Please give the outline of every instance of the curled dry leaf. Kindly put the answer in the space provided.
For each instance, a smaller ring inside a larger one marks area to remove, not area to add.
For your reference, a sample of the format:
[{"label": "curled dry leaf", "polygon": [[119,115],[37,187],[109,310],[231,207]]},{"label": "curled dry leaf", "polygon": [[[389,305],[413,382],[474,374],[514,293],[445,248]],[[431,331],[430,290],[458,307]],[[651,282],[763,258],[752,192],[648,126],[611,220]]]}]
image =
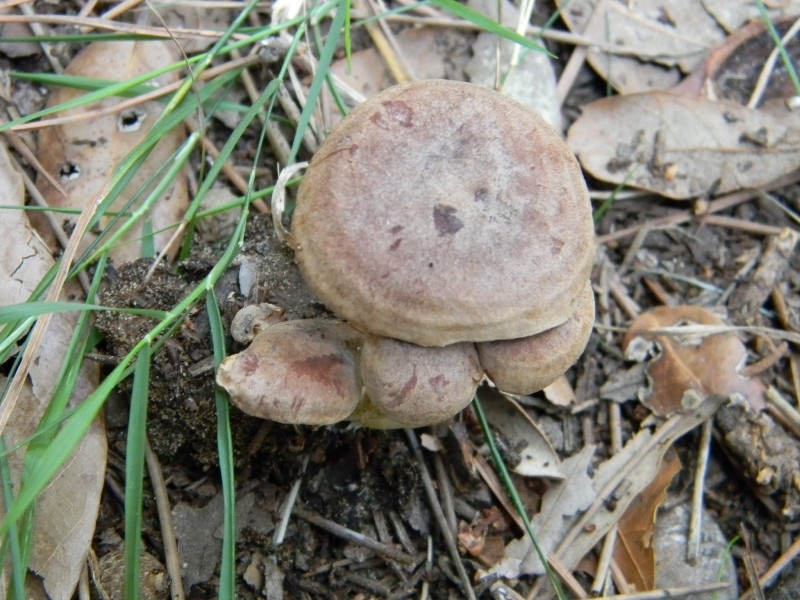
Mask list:
[{"label": "curled dry leaf", "polygon": [[603,99],[588,105],[569,131],[568,144],[586,170],[599,179],[616,184],[624,184],[655,192],[673,199],[685,199],[705,195],[713,195],[765,184],[800,167],[800,115],[787,110],[781,116],[747,108],[735,103],[691,98],[668,92],[652,92]]},{"label": "curled dry leaf", "polygon": [[[65,198],[42,177],[36,183],[50,206],[58,208],[83,209],[100,194],[123,159],[148,135],[163,106],[157,102],[149,102],[120,112],[42,129],[39,138],[39,159],[44,169],[60,183],[67,193]],[[66,74],[104,80],[123,81],[173,64],[177,58],[172,43],[150,40],[142,42],[91,43],[67,67]],[[156,252],[162,250],[172,234],[170,227],[180,222],[189,199],[184,178],[179,177],[168,189],[145,218],[154,232]],[[147,187],[148,180],[167,163],[184,138],[184,131],[175,130],[162,136],[146,162],[139,170],[113,208],[120,211],[134,194]],[[117,265],[142,257],[143,220],[126,235],[124,240],[132,243],[119,245],[111,254]],[[54,106],[77,99],[84,92],[60,87],[52,93],[47,106]],[[115,98],[109,98],[98,104],[65,111],[56,116],[66,116],[109,107],[120,101]],[[40,219],[35,222],[44,238],[53,246],[55,242],[48,226]],[[157,80],[162,85],[175,81],[177,76],[173,72]],[[69,225],[74,224],[78,217],[65,218]]]},{"label": "curled dry leaf", "polygon": [[671,450],[666,456],[653,480],[631,503],[618,523],[618,535],[614,551],[614,558],[629,583],[634,584],[637,591],[653,590],[656,584],[656,556],[654,546],[654,534],[656,526],[656,513],[667,497],[667,491],[674,477],[681,469],[680,459],[675,451]]},{"label": "curled dry leaf", "polygon": [[[764,387],[758,380],[742,376],[739,372],[746,358],[746,348],[736,335],[730,332],[711,335],[690,334],[692,325],[711,326],[723,326],[724,322],[706,309],[690,306],[671,307],[658,307],[642,315],[632,323],[623,341],[623,349],[629,359],[648,363],[647,371],[649,388],[640,392],[641,401],[658,415],[667,416],[681,409],[684,398],[693,393],[703,398],[711,395],[728,396],[738,394],[745,398],[755,409],[764,407]],[[660,329],[689,326],[683,335],[659,333]]]},{"label": "curled dry leaf", "polygon": [[[30,567],[41,578],[50,598],[71,598],[82,570],[95,526],[104,479],[106,452],[106,438],[103,423],[97,420],[74,453],[37,501]],[[5,191],[5,204],[20,207],[0,209],[0,236],[4,240],[3,251],[0,255],[0,306],[24,302],[53,263],[49,250],[32,229],[22,208],[24,196],[21,176],[12,168],[5,146],[0,145],[0,188]],[[28,440],[34,433],[58,385],[62,362],[73,334],[76,320],[75,314],[65,313],[53,316],[45,343],[41,346],[4,433],[6,446],[11,448]],[[84,399],[97,385],[98,369],[92,363],[82,367],[73,392],[72,406]],[[12,484],[18,493],[24,455],[24,451],[9,454]],[[5,580],[0,582],[0,597],[6,597]],[[61,300],[72,299],[68,289]],[[0,514],[5,512],[4,502],[0,501]],[[6,381],[0,377],[0,389]]]}]

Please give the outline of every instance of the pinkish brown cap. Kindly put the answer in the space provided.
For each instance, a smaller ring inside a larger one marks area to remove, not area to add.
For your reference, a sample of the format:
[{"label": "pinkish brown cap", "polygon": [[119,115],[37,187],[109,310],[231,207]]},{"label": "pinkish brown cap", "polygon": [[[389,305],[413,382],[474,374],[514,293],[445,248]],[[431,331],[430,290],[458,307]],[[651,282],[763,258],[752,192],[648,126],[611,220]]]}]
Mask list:
[{"label": "pinkish brown cap", "polygon": [[367,100],[337,125],[315,155],[301,185],[292,226],[297,261],[312,291],[339,316],[366,331],[427,346],[442,346],[463,341],[486,341],[525,337],[564,323],[574,312],[593,263],[595,245],[590,200],[577,162],[556,131],[529,109],[489,89],[461,82],[434,80],[398,85]]},{"label": "pinkish brown cap", "polygon": [[477,344],[481,365],[490,379],[501,391],[514,394],[531,394],[540,390],[552,383],[577,361],[588,343],[595,317],[594,296],[590,283],[586,282],[575,314],[564,323],[541,333],[519,339],[490,342]]},{"label": "pinkish brown cap", "polygon": [[482,373],[474,343],[460,343],[443,347],[423,347],[394,339],[377,336],[366,336],[361,350],[360,369],[366,397],[350,419],[358,423],[372,428],[417,427],[438,423],[455,415],[470,403],[482,379]]},{"label": "pinkish brown cap", "polygon": [[289,424],[325,425],[345,420],[358,404],[362,392],[355,355],[362,336],[340,321],[310,319],[276,323],[259,332],[243,352],[227,357],[220,366],[217,375],[217,383],[228,392],[234,405],[250,415]]}]

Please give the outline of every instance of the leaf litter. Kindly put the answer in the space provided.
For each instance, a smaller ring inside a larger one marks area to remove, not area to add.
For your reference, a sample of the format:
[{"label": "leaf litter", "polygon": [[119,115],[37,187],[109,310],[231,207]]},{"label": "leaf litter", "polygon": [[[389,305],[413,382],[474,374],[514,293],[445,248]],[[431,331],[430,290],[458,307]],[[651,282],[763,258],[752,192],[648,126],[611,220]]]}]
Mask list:
[{"label": "leaf litter", "polygon": [[[624,543],[646,558],[627,572],[643,575],[637,586],[677,587],[680,582],[653,578],[651,550],[656,564],[663,555],[650,541],[661,519],[660,504],[675,505],[687,483],[682,470],[671,484],[655,482],[671,447],[691,464],[691,445],[681,439],[712,417],[725,449],[708,484],[709,520],[718,519],[729,539],[741,520],[761,533],[752,551],[765,567],[779,558],[781,523],[797,514],[797,439],[758,405],[736,399],[760,396],[766,387],[791,395],[794,346],[778,354],[768,334],[681,336],[673,331],[710,320],[724,307],[733,323],[768,328],[799,321],[797,258],[788,236],[747,232],[746,224],[767,223],[774,230],[792,226],[791,209],[798,210],[796,191],[784,187],[771,200],[748,197],[729,205],[731,220],[720,226],[690,216],[679,226],[647,226],[678,208],[646,199],[619,201],[597,225],[601,234],[641,224],[637,237],[608,244],[593,279],[600,309],[591,352],[567,375],[565,389],[522,399],[528,417],[547,413],[547,435],[526,419],[517,421],[504,405],[489,408],[489,418],[511,450],[523,449],[517,481],[543,546],[587,588],[603,536],[618,526]],[[753,3],[707,4],[687,12],[688,3],[573,3],[567,9],[567,23],[596,46],[588,51],[594,68],[624,95],[599,101],[590,95],[569,135],[598,196],[608,192],[602,184],[639,187],[660,198],[691,200],[700,215],[705,199],[767,184],[797,167],[791,156],[797,145],[793,113],[775,114],[773,106],[754,109],[703,97],[697,85],[689,95],[666,91],[692,70],[702,71],[706,55],[755,14]],[[423,559],[429,532],[452,529],[485,545],[469,552],[491,570],[520,580],[508,581],[522,594],[538,589],[526,574],[542,572],[541,565],[494,495],[502,490],[483,481],[464,448],[480,446],[469,410],[451,429],[433,429],[427,446],[448,525],[434,522],[407,446],[389,435],[337,430],[307,432],[274,426],[259,434],[252,422],[239,428],[241,483],[255,492],[254,511],[278,521],[278,499],[298,480],[303,511],[391,544]],[[239,556],[243,567],[243,595],[323,597],[346,590],[388,595],[385,587],[368,583],[381,577],[401,593],[422,585],[437,598],[453,591],[453,556],[435,547],[442,560],[411,572],[355,547],[295,519],[289,523],[284,545],[274,545],[257,519],[240,530]],[[199,340],[207,330],[203,315],[194,315],[156,369],[171,385],[173,405],[157,404],[163,426],[153,441],[157,445],[171,422],[177,433],[187,412],[209,412],[210,387],[200,364],[210,351]],[[290,264],[265,266],[256,252],[236,267],[255,273],[253,289],[244,294],[235,271],[220,297],[226,319],[244,302],[274,301],[276,293],[297,312],[321,312],[314,302],[288,292],[280,283],[294,280]],[[173,503],[192,516],[193,530],[203,521],[201,505],[218,502],[218,482],[205,481],[209,493],[199,494],[193,441],[180,447],[163,443]],[[399,32],[400,50],[445,49],[434,65],[421,51],[418,65],[462,77],[464,48],[471,48],[471,35],[436,29]],[[148,265],[123,270],[117,285],[123,303],[157,302],[142,279]],[[622,354],[632,336],[647,340],[646,360],[612,390],[608,385],[631,364]],[[356,78],[382,88],[388,81],[375,52],[367,62],[356,61]],[[193,594],[214,593],[214,567],[192,558]],[[672,321],[634,321],[637,310],[677,299],[689,307],[670,307]],[[215,254],[206,248],[180,265],[186,282],[214,264]],[[758,492],[744,496],[728,483],[745,477]],[[115,565],[118,550],[97,538],[95,547]],[[558,83],[580,97],[588,88],[578,80]],[[558,462],[562,479],[542,479],[549,466]],[[741,366],[767,360],[759,374],[745,374]],[[174,274],[162,273],[156,296],[169,288]],[[599,25],[615,14],[613,39]],[[559,424],[558,444],[549,444],[553,423]],[[120,530],[113,517],[102,522],[106,531]],[[260,227],[255,220],[247,235],[253,244]],[[183,533],[184,545],[197,543],[192,531]],[[180,219],[180,209],[163,222],[165,227]],[[625,522],[626,509],[638,518],[633,526]],[[297,94],[309,80],[294,79]],[[152,514],[144,514],[151,527],[159,527]],[[778,10],[792,11],[792,3],[782,3]],[[721,551],[723,540],[708,551]]]}]

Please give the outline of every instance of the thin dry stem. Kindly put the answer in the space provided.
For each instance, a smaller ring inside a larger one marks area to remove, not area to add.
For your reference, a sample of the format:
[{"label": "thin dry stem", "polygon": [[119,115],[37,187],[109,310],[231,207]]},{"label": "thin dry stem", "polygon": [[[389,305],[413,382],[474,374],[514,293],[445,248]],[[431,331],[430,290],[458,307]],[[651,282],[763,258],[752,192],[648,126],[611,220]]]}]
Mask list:
[{"label": "thin dry stem", "polygon": [[149,476],[157,509],[161,530],[167,571],[170,577],[171,600],[183,600],[185,596],[183,588],[181,573],[182,562],[178,548],[172,517],[172,512],[161,465],[148,440],[145,446],[145,453]]},{"label": "thin dry stem", "polygon": [[701,427],[701,435],[697,455],[697,463],[693,485],[691,511],[687,541],[687,550],[686,557],[689,564],[695,565],[699,557],[702,528],[704,487],[708,464],[713,426],[713,420],[707,420]]},{"label": "thin dry stem", "polygon": [[476,596],[458,550],[455,538],[450,531],[434,488],[433,483],[422,453],[421,448],[414,432],[406,429],[406,436],[414,454],[421,475],[424,488],[434,515],[443,537],[452,561],[458,573],[464,595],[471,600],[476,600]]},{"label": "thin dry stem", "polygon": [[[800,181],[800,171],[796,171],[779,178],[763,187],[753,190],[743,190],[731,193],[711,201],[708,205],[705,215],[716,213],[749,201],[758,196],[763,192],[790,186]],[[664,228],[682,224],[695,220],[696,216],[689,208],[660,218],[650,220],[603,235],[598,236],[598,243],[603,244],[629,237],[644,228]]]},{"label": "thin dry stem", "polygon": [[[123,100],[110,106],[106,107],[38,121],[14,126],[11,130],[17,132],[89,120],[94,120],[104,116],[115,114],[150,101],[158,99],[175,91],[184,85],[184,80],[182,79],[141,95],[127,100]],[[238,60],[234,60],[207,70],[199,77],[198,81],[206,81],[232,70],[259,61],[258,57],[247,57]]]}]

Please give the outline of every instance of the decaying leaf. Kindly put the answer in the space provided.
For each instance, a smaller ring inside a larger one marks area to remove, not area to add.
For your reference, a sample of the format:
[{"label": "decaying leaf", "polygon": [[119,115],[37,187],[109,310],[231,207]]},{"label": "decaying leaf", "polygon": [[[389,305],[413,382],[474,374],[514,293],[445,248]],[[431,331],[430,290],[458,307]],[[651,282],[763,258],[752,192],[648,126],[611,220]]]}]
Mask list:
[{"label": "decaying leaf", "polygon": [[[450,29],[417,28],[404,30],[395,35],[395,39],[400,48],[405,66],[411,73],[415,79],[464,79],[463,70],[470,53],[471,34]],[[388,68],[376,49],[370,48],[353,53],[349,66],[345,58],[332,63],[331,71],[354,90],[365,97],[387,88],[394,83]]]},{"label": "decaying leaf", "polygon": [[656,512],[666,498],[668,488],[674,477],[680,470],[681,464],[676,452],[669,451],[652,482],[633,500],[618,524],[618,534],[614,552],[614,558],[628,582],[634,585],[636,591],[653,590],[656,585],[656,560],[653,537],[656,525]]},{"label": "decaying leaf", "polygon": [[[755,90],[759,85],[760,74],[764,68],[769,70],[769,77],[766,85],[759,95],[759,100],[754,106],[759,107],[773,100],[785,100],[796,95],[789,73],[778,65],[769,68],[770,55],[776,47],[764,22],[756,18],[737,30],[709,53],[702,65],[672,90],[683,94],[700,97],[710,97],[721,100],[730,100],[749,107]],[[800,61],[800,41],[795,36],[784,45],[793,65]],[[780,35],[784,35],[796,20],[795,16],[773,19],[773,24]],[[726,7],[733,7],[737,2],[712,3],[723,14]],[[800,11],[800,2],[794,2],[796,11]],[[754,3],[749,7],[756,12]],[[713,6],[706,6],[710,11]],[[739,2],[740,6],[747,3]]]},{"label": "decaying leaf", "polygon": [[[758,380],[742,376],[739,372],[746,358],[746,348],[736,335],[729,332],[703,336],[696,329],[692,335],[691,325],[724,326],[724,322],[705,309],[691,306],[658,307],[642,315],[632,323],[623,341],[623,348],[628,359],[648,363],[647,371],[649,388],[640,393],[640,400],[659,416],[666,416],[680,410],[687,395],[695,394],[704,397],[712,395],[730,396],[736,394],[745,398],[756,409],[764,407],[763,386]],[[663,334],[657,330],[687,326],[683,334]]]},{"label": "decaying leaf", "polygon": [[[486,400],[483,405],[489,422],[511,454],[519,457],[519,461],[510,465],[512,470],[521,475],[531,477],[544,477],[558,479],[564,478],[559,457],[545,435],[538,426],[510,395],[480,390],[479,394]],[[489,393],[491,397],[485,398]]]},{"label": "decaying leaf", "polygon": [[[695,70],[711,48],[721,43],[727,34],[735,31],[749,20],[759,18],[758,8],[753,0],[698,1],[694,0],[640,0],[634,3],[617,0],[560,0],[561,15],[571,30],[592,41],[586,58],[592,67],[620,93],[628,94],[651,90],[669,88],[678,83],[682,74]],[[781,2],[767,3],[770,19],[800,13],[800,3],[796,0],[786,0]]]},{"label": "decaying leaf", "polygon": [[800,167],[800,114],[787,110],[780,115],[748,109],[736,103],[692,98],[668,92],[651,92],[602,99],[584,107],[582,115],[569,130],[568,143],[586,170],[599,179],[616,184],[623,184],[655,192],[672,199],[685,199],[763,185]]},{"label": "decaying leaf", "polygon": [[0,257],[0,305],[7,305],[25,302],[52,264],[50,252],[33,229],[29,227],[27,216],[22,208],[24,201],[24,185],[22,176],[13,166],[5,144],[0,143],[0,187],[3,191],[3,204],[10,208],[0,208],[0,230],[3,241]]},{"label": "decaying leaf", "polygon": [[[562,468],[565,477],[563,481],[554,482],[542,498],[541,510],[531,520],[539,544],[547,556],[554,549],[571,523],[596,500],[596,495],[588,471],[596,446],[585,446],[579,453],[563,461]],[[544,570],[528,538],[524,537],[506,544],[505,558],[495,565],[492,571],[505,577],[514,578],[522,574],[543,574]]]},{"label": "decaying leaf", "polygon": [[633,3],[613,0],[573,0],[566,2],[558,2],[565,20],[570,29],[592,39],[593,45],[586,58],[594,69],[618,91],[627,94],[670,87],[678,82],[682,72],[692,71],[703,58],[707,50],[723,40],[724,34],[713,19],[694,1],[646,0]]},{"label": "decaying leaf", "polygon": [[[37,501],[30,567],[42,579],[50,599],[71,598],[81,572],[95,526],[104,479],[106,455],[106,438],[103,422],[96,421],[82,442]],[[22,208],[24,197],[20,175],[12,169],[5,146],[0,145],[0,185],[6,192],[4,203],[18,208],[0,208],[0,235],[5,242],[0,257],[0,306],[25,302],[43,274],[54,264],[50,252],[30,226]],[[12,447],[32,437],[59,383],[61,366],[73,333],[77,317],[72,313],[54,315],[46,339],[29,371],[29,381],[25,384],[4,433],[6,447]],[[95,364],[86,363],[82,368],[73,392],[72,405],[83,400],[97,386],[98,370]],[[13,484],[18,492],[24,455],[24,450],[9,455]],[[0,597],[6,597],[5,581],[0,581]],[[5,505],[0,501],[0,511],[5,512]]]},{"label": "decaying leaf", "polygon": [[[736,31],[749,21],[760,19],[760,12],[756,0],[728,0],[721,2],[714,0],[702,0],[703,7],[728,33]],[[775,2],[763,2],[763,7],[772,21],[788,16],[796,16],[800,11],[800,0],[780,0]]]},{"label": "decaying leaf", "polygon": [[[183,29],[204,30],[208,32],[221,32],[228,28],[233,12],[230,8],[218,8],[211,5],[207,6],[184,4],[172,4],[165,7],[162,15],[168,26],[175,33],[175,29]],[[184,54],[190,55],[204,51],[211,47],[216,41],[215,37],[210,35],[204,36],[189,37],[178,40]]]},{"label": "decaying leaf", "polygon": [[[712,416],[723,401],[722,396],[710,396],[695,406],[685,408],[674,415],[655,430],[643,429],[632,438],[621,451],[601,464],[591,478],[587,475],[588,465],[595,448],[588,446],[578,454],[564,461],[562,466],[567,479],[552,486],[542,499],[542,511],[532,519],[538,541],[548,556],[554,552],[566,569],[572,570],[578,563],[619,520],[632,501],[654,478],[665,454],[677,439]],[[514,578],[524,574],[542,574],[543,570],[528,538],[519,538],[506,546],[506,557],[491,571],[504,577]]]},{"label": "decaying leaf", "polygon": [[[39,138],[39,159],[45,170],[59,182],[69,195],[65,198],[42,177],[37,184],[51,207],[83,209],[101,193],[119,164],[148,134],[161,111],[163,104],[151,102],[121,112],[42,129]],[[98,42],[90,44],[67,67],[66,74],[105,80],[124,81],[174,63],[177,57],[172,43],[148,40],[144,42]],[[162,250],[173,232],[168,228],[179,222],[185,210],[188,198],[185,180],[179,176],[145,218],[153,232],[156,252]],[[147,188],[147,182],[169,159],[182,142],[185,133],[177,129],[162,137],[113,209],[120,211],[135,194]],[[123,238],[130,244],[120,244],[111,255],[118,265],[141,257],[144,225],[141,221]],[[79,98],[84,92],[60,87],[52,93],[47,106],[54,106]],[[111,98],[95,105],[65,111],[56,116],[70,115],[112,106],[119,99]],[[55,244],[48,226],[37,219],[37,227],[51,246]],[[174,72],[159,79],[162,85],[176,80]],[[68,232],[78,217],[66,217]]]}]

